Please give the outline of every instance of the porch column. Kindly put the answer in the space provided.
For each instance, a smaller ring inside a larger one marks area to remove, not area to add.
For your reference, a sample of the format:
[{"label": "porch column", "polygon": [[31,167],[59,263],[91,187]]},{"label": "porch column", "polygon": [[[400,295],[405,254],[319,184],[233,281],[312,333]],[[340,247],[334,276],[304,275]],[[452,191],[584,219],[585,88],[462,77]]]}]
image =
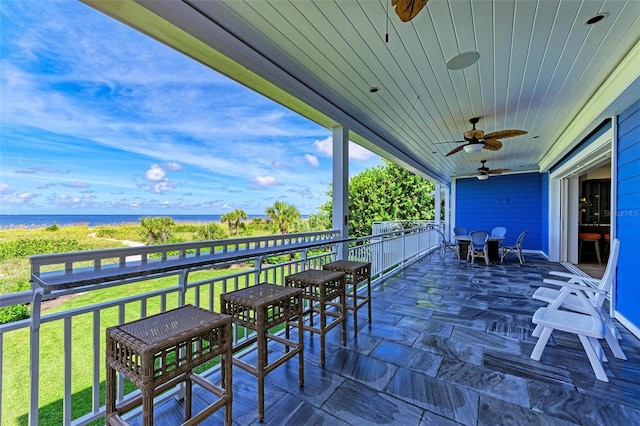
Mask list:
[{"label": "porch column", "polygon": [[[347,239],[349,235],[348,228],[348,217],[349,213],[348,206],[348,180],[349,176],[348,163],[348,152],[349,132],[347,128],[343,126],[337,126],[332,129],[333,133],[333,194],[332,201],[333,205],[332,220],[333,230],[340,230],[340,236]],[[342,260],[348,258],[348,243],[338,245],[337,259]]]},{"label": "porch column", "polygon": [[434,208],[435,214],[434,221],[435,225],[441,229],[446,236],[445,229],[441,227],[441,194],[442,188],[440,182],[435,182],[434,199]]},{"label": "porch column", "polygon": [[443,187],[444,193],[444,215],[445,213],[444,221],[444,225],[443,232],[447,238],[451,238],[450,231],[451,212],[450,211],[450,188],[446,186]]}]

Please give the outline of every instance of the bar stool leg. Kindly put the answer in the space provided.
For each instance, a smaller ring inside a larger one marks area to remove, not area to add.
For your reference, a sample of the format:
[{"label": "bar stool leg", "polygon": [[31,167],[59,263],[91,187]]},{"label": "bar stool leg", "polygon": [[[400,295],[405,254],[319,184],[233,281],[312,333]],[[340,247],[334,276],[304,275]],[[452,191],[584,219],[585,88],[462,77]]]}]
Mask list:
[{"label": "bar stool leg", "polygon": [[325,365],[325,340],[326,318],[326,313],[325,315],[326,305],[324,298],[320,302],[320,331],[321,329],[320,336],[320,365],[323,366]]},{"label": "bar stool leg", "polygon": [[116,412],[116,370],[107,364],[106,379],[106,410],[107,416],[106,421],[109,425],[109,415]]},{"label": "bar stool leg", "polygon": [[192,415],[192,408],[191,404],[192,398],[192,381],[189,374],[193,373],[193,369],[192,371],[186,374],[185,381],[185,421],[189,420]]},{"label": "bar stool leg", "polygon": [[372,302],[371,291],[371,279],[370,276],[367,280],[367,285],[368,303],[367,301],[368,309],[368,313],[369,329],[373,328],[372,327],[372,305],[371,300]]},{"label": "bar stool leg", "polygon": [[[304,351],[300,350],[297,355],[298,355],[299,365],[299,385],[301,388],[304,384]],[[304,333],[303,315],[301,313],[298,317],[298,345],[303,345]]]},{"label": "bar stool leg", "polygon": [[268,362],[267,355],[268,352],[266,334],[267,330],[260,330],[258,333],[258,342],[257,340],[258,356],[257,372],[258,380],[258,419],[261,423],[264,419],[264,380],[265,376],[264,369]]},{"label": "bar stool leg", "polygon": [[143,423],[143,426],[153,426],[153,414],[154,410],[153,401],[153,389],[143,388],[142,391]]},{"label": "bar stool leg", "polygon": [[347,329],[346,320],[347,316],[346,301],[346,292],[345,294],[346,289],[343,289],[343,290],[340,295],[340,309],[342,317],[342,345],[345,346],[346,344]]},{"label": "bar stool leg", "polygon": [[[357,283],[353,282],[351,285],[351,292],[353,303],[353,311],[354,331],[354,335],[357,335],[358,331],[357,320],[358,316],[357,315],[357,310],[358,312],[357,306],[358,302],[357,301]],[[355,281],[355,279],[352,280]]]},{"label": "bar stool leg", "polygon": [[583,248],[583,240],[581,239],[579,239],[579,246],[578,250],[579,252],[578,263],[582,262],[581,261],[582,254]]},{"label": "bar stool leg", "polygon": [[595,240],[597,241],[594,241],[596,254],[599,266],[600,265],[602,265],[600,250],[600,248],[599,241]]}]

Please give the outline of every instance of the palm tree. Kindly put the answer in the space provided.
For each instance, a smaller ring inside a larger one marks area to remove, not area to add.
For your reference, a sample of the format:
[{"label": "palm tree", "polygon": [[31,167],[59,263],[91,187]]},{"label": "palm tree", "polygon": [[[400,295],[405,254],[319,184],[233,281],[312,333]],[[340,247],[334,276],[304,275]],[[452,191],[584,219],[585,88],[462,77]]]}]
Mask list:
[{"label": "palm tree", "polygon": [[235,223],[236,235],[239,235],[240,226],[242,219],[246,220],[248,217],[245,211],[244,211],[240,209],[237,209],[232,212],[235,220]]},{"label": "palm tree", "polygon": [[235,221],[233,214],[233,212],[229,212],[224,214],[220,217],[221,222],[226,223],[227,223],[229,230],[229,234],[232,235],[232,226]]},{"label": "palm tree", "polygon": [[267,208],[266,213],[269,218],[277,228],[281,234],[285,234],[292,230],[300,219],[300,214],[298,210],[295,206],[282,201],[276,201],[273,206]]},{"label": "palm tree", "polygon": [[140,220],[140,224],[147,237],[148,241],[153,244],[157,238],[155,226],[155,221],[153,217],[145,217]]}]

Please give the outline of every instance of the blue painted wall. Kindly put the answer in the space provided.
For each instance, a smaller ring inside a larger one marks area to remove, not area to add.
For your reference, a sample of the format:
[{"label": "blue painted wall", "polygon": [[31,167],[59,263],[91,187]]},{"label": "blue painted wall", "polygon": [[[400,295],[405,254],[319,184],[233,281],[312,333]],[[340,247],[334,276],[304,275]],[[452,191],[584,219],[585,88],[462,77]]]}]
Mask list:
[{"label": "blue painted wall", "polygon": [[640,282],[638,271],[638,257],[637,246],[640,236],[640,99],[628,109],[618,117],[617,162],[617,212],[611,212],[617,215],[616,235],[620,241],[620,252],[617,273],[617,310],[636,326],[640,328]]},{"label": "blue painted wall", "polygon": [[546,245],[547,225],[543,233],[543,222],[547,223],[547,215],[543,214],[544,209],[548,212],[548,178],[546,188],[543,184],[543,175],[539,173],[527,173],[514,175],[492,176],[487,180],[481,181],[475,178],[463,179],[458,179],[456,185],[456,215],[455,220],[456,226],[466,226],[469,230],[480,229],[491,231],[492,227],[501,226],[507,227],[507,234],[505,244],[513,244],[521,232],[525,230],[529,231],[523,242],[523,249],[543,250],[543,239]]}]

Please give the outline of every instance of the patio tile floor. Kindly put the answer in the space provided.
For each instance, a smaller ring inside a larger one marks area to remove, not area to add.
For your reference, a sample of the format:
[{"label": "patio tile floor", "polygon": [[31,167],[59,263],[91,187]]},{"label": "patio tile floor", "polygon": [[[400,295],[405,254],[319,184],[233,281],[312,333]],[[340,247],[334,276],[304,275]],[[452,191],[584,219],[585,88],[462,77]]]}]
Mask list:
[{"label": "patio tile floor", "polygon": [[[282,425],[322,424],[333,425],[455,425],[623,425],[640,424],[640,341],[619,325],[623,338],[621,346],[629,360],[615,359],[603,341],[609,360],[605,367],[610,383],[597,381],[577,337],[555,331],[539,363],[528,358],[535,344],[531,316],[541,304],[530,297],[549,270],[564,270],[561,265],[548,262],[539,256],[528,255],[523,266],[512,260],[504,264],[472,265],[449,257],[443,260],[434,254],[373,286],[373,323],[370,329],[364,314],[358,320],[360,329],[356,339],[350,331],[346,347],[341,347],[339,330],[327,334],[326,367],[318,366],[319,338],[305,333],[305,387],[297,386],[297,359],[292,359],[266,376],[265,424]],[[234,425],[258,424],[256,417],[257,395],[255,377],[234,367]],[[156,407],[156,416],[172,421],[182,414],[181,402],[172,400]],[[213,396],[196,390],[196,409]],[[204,424],[223,424],[223,411],[210,417]]]}]

